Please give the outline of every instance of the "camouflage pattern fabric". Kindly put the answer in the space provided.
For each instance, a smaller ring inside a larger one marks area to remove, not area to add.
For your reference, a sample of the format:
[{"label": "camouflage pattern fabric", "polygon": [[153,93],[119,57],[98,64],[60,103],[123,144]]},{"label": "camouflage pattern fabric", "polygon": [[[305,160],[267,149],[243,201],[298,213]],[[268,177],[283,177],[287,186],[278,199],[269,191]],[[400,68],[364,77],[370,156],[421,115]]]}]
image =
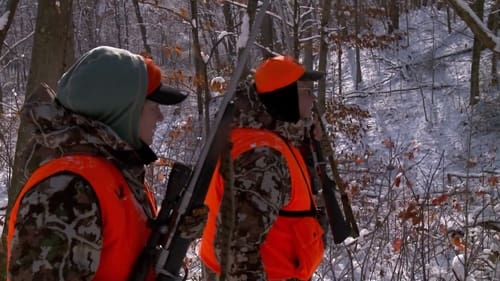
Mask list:
[{"label": "camouflage pattern fabric", "polygon": [[[42,181],[26,194],[22,199],[14,232],[11,251],[12,255],[9,271],[10,280],[92,280],[98,266],[103,241],[101,216],[95,193],[89,183],[79,176],[71,173],[59,173]],[[34,134],[25,149],[27,157],[24,173],[26,181],[37,167],[50,160],[66,155],[86,153],[103,157],[111,161],[119,168],[139,203],[150,218],[154,216],[151,212],[143,185],[145,164],[155,159],[153,151],[138,152],[134,150],[105,125],[66,110],[55,101],[36,101],[26,105],[21,113],[25,119],[29,120]],[[42,91],[50,91],[46,87]]]},{"label": "camouflage pattern fabric", "polygon": [[[291,199],[291,179],[285,158],[276,150],[269,147],[257,147],[241,154],[233,161],[234,171],[235,215],[236,219],[231,241],[224,241],[224,234],[221,229],[221,213],[230,211],[221,207],[217,220],[217,229],[214,248],[217,257],[220,261],[221,246],[229,244],[231,255],[227,257],[229,264],[229,271],[226,277],[228,281],[252,281],[267,280],[261,259],[259,248],[277,217],[280,209]],[[235,98],[236,113],[233,122],[233,127],[237,128],[241,127],[267,129],[277,133],[293,145],[299,145],[303,139],[304,119],[294,124],[273,119],[265,110],[264,105],[258,100],[250,80],[245,83],[241,84]],[[217,276],[209,269],[204,267],[204,280],[217,280]]]},{"label": "camouflage pattern fabric", "polygon": [[102,224],[96,197],[88,183],[83,179],[73,174],[59,174],[43,181],[32,190],[30,190],[22,200],[12,245],[12,253],[9,271],[11,280],[92,280],[93,276],[97,270],[103,238],[101,231]]}]

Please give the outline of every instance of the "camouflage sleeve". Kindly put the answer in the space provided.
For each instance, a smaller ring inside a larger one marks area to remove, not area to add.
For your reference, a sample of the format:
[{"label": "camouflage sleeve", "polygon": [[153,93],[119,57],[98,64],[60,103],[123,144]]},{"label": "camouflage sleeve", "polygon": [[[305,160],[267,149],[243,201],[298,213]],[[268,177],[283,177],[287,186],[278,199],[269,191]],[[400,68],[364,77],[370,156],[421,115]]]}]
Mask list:
[{"label": "camouflage sleeve", "polygon": [[98,266],[102,244],[102,224],[96,195],[87,181],[78,175],[67,173],[62,173],[50,177],[41,182],[26,193],[21,202],[19,210],[12,243],[12,249],[9,270],[10,280],[92,280]]},{"label": "camouflage sleeve", "polygon": [[[231,255],[229,259],[229,267],[228,280],[267,280],[261,260],[259,249],[272,225],[276,219],[279,211],[290,199],[290,175],[284,157],[276,150],[266,147],[261,147],[245,152],[234,161],[234,186],[235,190],[236,222],[230,243]],[[216,249],[220,249],[220,245],[216,243]],[[217,237],[221,237],[221,233],[217,233]]]}]

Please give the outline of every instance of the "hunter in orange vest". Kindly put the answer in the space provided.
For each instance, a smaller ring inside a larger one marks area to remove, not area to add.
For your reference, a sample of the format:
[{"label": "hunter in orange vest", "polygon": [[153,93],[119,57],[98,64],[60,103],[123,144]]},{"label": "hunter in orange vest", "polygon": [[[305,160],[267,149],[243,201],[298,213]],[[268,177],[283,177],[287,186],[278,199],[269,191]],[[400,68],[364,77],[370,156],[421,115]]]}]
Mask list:
[{"label": "hunter in orange vest", "polygon": [[[152,142],[156,124],[164,118],[158,106],[176,104],[187,98],[182,92],[161,84],[161,69],[150,60],[122,49],[102,46],[93,49],[82,56],[59,80],[56,95],[46,86],[39,89],[41,95],[51,96],[45,101],[36,101],[25,105],[22,112],[34,134],[22,152],[26,156],[23,187],[14,203],[8,223],[7,268],[9,280],[73,280],[126,281],[136,257],[144,246],[149,234],[148,221],[156,216],[156,209],[152,194],[144,183],[144,165],[156,160],[156,154],[148,147]],[[155,280],[152,270],[148,280]]]},{"label": "hunter in orange vest", "polygon": [[[212,180],[205,202],[209,209],[209,217],[202,238],[200,249],[200,256],[204,265],[206,280],[215,280],[223,271],[227,280],[309,280],[322,260],[324,247],[322,238],[323,230],[316,216],[318,214],[311,188],[310,176],[302,156],[297,148],[302,143],[305,124],[311,116],[314,97],[311,93],[311,82],[323,77],[321,72],[307,71],[291,57],[279,56],[267,60],[257,67],[254,77],[254,84],[242,85],[236,95],[235,102],[236,108],[231,135],[232,149],[231,149],[233,180],[231,187],[226,187],[222,172],[223,168],[218,166]],[[229,200],[223,197],[226,188],[231,188],[234,193],[234,208],[223,200]],[[234,217],[234,222],[230,225],[222,220],[228,212]]]}]

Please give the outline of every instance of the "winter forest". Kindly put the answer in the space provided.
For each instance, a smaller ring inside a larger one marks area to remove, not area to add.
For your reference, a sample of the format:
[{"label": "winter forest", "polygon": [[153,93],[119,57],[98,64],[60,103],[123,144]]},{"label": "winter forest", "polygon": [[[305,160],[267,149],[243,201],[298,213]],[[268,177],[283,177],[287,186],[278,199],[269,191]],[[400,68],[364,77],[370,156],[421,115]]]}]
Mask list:
[{"label": "winter forest", "polygon": [[[179,106],[164,108],[165,119],[156,133],[153,148],[161,158],[148,168],[147,176],[159,201],[163,197],[172,165],[176,160],[192,166],[196,163],[205,140],[213,129],[213,122],[232,79],[245,79],[262,59],[275,54],[291,55],[310,68],[326,72],[326,77],[315,85],[318,103],[326,123],[328,174],[337,184],[338,200],[347,198],[358,232],[339,244],[334,244],[331,232],[323,261],[312,280],[416,280],[447,281],[500,280],[500,74],[498,69],[500,54],[500,0],[272,0],[263,22],[249,48],[249,59],[245,62],[242,77],[232,77],[250,34],[252,24],[265,1],[227,0],[64,0],[1,0],[0,6],[0,224],[4,228],[11,202],[21,187],[16,184],[24,155],[18,152],[30,135],[18,113],[26,101],[39,98],[33,94],[42,82],[54,89],[58,79],[79,56],[94,47],[102,45],[114,46],[150,56],[160,65],[169,83],[189,93],[189,99]],[[199,261],[196,255],[197,242],[193,244],[186,258],[189,280],[203,280]]]}]

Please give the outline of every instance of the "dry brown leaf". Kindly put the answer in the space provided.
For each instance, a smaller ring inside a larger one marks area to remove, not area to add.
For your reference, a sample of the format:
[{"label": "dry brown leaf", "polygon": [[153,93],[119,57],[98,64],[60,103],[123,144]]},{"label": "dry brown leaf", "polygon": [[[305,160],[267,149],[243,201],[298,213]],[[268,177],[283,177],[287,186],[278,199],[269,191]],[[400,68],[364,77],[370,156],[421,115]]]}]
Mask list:
[{"label": "dry brown leaf", "polygon": [[402,244],[402,240],[401,238],[398,238],[394,239],[393,245],[393,249],[395,252],[399,252],[401,250]]},{"label": "dry brown leaf", "polygon": [[394,146],[395,146],[393,141],[389,139],[387,139],[382,142],[387,148],[394,148]]},{"label": "dry brown leaf", "polygon": [[431,204],[435,206],[440,205],[444,202],[448,200],[449,196],[446,194],[442,194],[444,195],[441,195],[433,199],[432,198]]}]

